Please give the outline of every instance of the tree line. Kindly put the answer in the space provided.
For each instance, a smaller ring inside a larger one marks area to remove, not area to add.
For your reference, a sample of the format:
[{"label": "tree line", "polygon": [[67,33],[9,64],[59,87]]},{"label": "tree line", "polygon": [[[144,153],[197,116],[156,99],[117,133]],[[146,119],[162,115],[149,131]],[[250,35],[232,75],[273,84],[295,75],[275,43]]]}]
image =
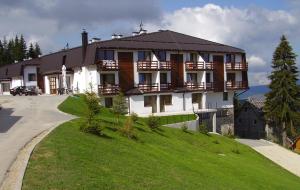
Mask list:
[{"label": "tree line", "polygon": [[42,53],[40,47],[38,43],[30,43],[28,48],[26,42],[23,35],[18,36],[17,34],[14,38],[7,40],[5,36],[1,41],[0,39],[0,66],[13,63],[16,61],[21,61],[25,59],[32,58],[36,58],[40,55],[42,55]]}]

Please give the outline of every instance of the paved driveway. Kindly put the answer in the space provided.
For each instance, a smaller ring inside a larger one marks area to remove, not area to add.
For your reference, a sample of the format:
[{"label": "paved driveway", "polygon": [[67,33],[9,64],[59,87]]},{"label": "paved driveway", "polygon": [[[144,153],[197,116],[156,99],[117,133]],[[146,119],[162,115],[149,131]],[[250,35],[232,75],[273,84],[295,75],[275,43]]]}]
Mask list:
[{"label": "paved driveway", "polygon": [[2,106],[2,110],[0,110],[0,185],[4,177],[6,172],[9,168],[13,161],[15,160],[18,153],[21,148],[34,137],[46,130],[50,128],[58,125],[64,122],[73,118],[73,117],[58,111],[57,106],[67,97],[65,96],[18,96],[14,97],[10,96],[0,96],[0,103]]},{"label": "paved driveway", "polygon": [[237,139],[237,141],[249,146],[258,152],[271,160],[287,170],[296,175],[300,177],[300,155],[295,153],[280,146],[274,143],[264,140],[259,140],[241,139]]}]

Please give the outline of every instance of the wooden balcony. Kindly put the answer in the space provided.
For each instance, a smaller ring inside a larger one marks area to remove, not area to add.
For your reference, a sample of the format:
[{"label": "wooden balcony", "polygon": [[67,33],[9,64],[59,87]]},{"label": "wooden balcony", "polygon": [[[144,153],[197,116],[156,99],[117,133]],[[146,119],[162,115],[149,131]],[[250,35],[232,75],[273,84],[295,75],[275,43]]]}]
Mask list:
[{"label": "wooden balcony", "polygon": [[138,86],[139,89],[145,93],[156,92],[160,91],[159,90],[158,87],[158,83],[146,84],[139,83]]},{"label": "wooden balcony", "polygon": [[171,62],[167,61],[160,61],[160,65],[159,69],[162,70],[171,70]]},{"label": "wooden balcony", "polygon": [[159,66],[158,61],[138,61],[137,64],[137,70],[140,71],[154,71],[158,70]]},{"label": "wooden balcony", "polygon": [[115,84],[106,84],[104,85],[99,85],[98,87],[99,91],[98,89],[99,94],[104,95],[115,95],[119,93],[120,92],[120,88],[119,85]]},{"label": "wooden balcony", "polygon": [[212,62],[207,62],[205,65],[205,70],[214,70],[214,63]]},{"label": "wooden balcony", "polygon": [[103,71],[115,71],[119,69],[119,67],[117,61],[113,60],[101,60],[97,62],[98,66],[99,69]]},{"label": "wooden balcony", "polygon": [[214,89],[214,83],[212,82],[208,82],[210,83],[206,83],[206,90],[209,91],[213,91]]},{"label": "wooden balcony", "polygon": [[169,91],[173,88],[172,87],[171,83],[163,83],[161,84],[160,85],[160,91]]},{"label": "wooden balcony", "polygon": [[203,90],[205,89],[204,82],[199,83],[193,82],[186,82],[184,86],[189,90],[194,91]]},{"label": "wooden balcony", "polygon": [[232,63],[226,63],[226,70],[231,70],[236,71],[240,70],[243,71],[248,70],[248,63],[242,62],[236,62]]},{"label": "wooden balcony", "polygon": [[229,90],[237,90],[248,89],[248,81],[226,81],[226,89]]},{"label": "wooden balcony", "polygon": [[188,71],[194,71],[205,70],[205,66],[204,62],[194,62],[188,61],[186,62],[185,63],[185,69]]}]

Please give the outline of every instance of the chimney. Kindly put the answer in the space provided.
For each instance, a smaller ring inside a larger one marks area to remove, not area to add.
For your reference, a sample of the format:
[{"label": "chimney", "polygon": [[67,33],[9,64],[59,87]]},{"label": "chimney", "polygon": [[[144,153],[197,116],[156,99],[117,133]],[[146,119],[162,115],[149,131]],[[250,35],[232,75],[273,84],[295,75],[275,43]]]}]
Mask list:
[{"label": "chimney", "polygon": [[82,64],[84,61],[86,56],[86,52],[88,44],[88,33],[84,30],[86,29],[83,29],[82,36]]}]

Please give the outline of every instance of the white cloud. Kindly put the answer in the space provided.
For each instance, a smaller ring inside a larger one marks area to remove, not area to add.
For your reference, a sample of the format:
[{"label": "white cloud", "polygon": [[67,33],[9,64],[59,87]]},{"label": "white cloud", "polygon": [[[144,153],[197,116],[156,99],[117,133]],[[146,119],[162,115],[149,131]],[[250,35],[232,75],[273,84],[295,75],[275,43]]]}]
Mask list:
[{"label": "white cloud", "polygon": [[265,85],[270,83],[268,82],[270,82],[268,78],[269,74],[268,72],[257,72],[253,73],[249,73],[249,76],[251,79],[249,82],[251,86],[260,85]]},{"label": "white cloud", "polygon": [[248,62],[251,67],[262,67],[266,66],[266,62],[260,57],[255,55],[250,55],[252,56],[248,56]]},{"label": "white cloud", "polygon": [[[267,82],[266,75],[260,74],[253,75],[258,71],[270,71],[271,69],[270,65],[272,58],[273,51],[278,43],[281,35],[283,34],[287,35],[288,39],[293,42],[300,42],[300,22],[297,15],[293,12],[281,10],[271,10],[255,7],[253,7],[242,9],[234,7],[223,7],[212,4],[208,4],[201,7],[185,8],[179,9],[173,12],[164,15],[160,25],[151,25],[151,28],[157,30],[158,28],[169,29],[206,39],[235,46],[246,50],[249,66],[250,83],[262,83]],[[263,79],[259,79],[259,77],[263,77]]]}]

